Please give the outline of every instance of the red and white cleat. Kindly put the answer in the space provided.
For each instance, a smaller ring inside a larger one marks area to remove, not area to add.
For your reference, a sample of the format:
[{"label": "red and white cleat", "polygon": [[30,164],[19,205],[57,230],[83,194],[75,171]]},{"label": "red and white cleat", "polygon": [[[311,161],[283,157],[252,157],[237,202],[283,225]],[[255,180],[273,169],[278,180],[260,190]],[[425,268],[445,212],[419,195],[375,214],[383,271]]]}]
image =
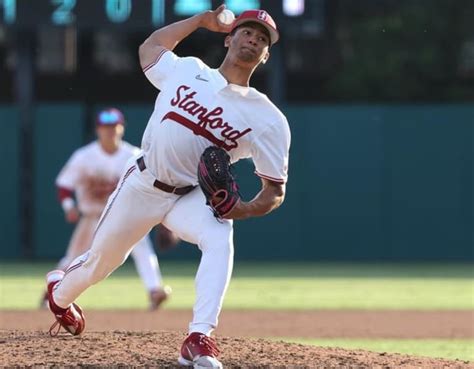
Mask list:
[{"label": "red and white cleat", "polygon": [[183,366],[193,366],[194,369],[215,368],[222,369],[223,367],[221,362],[216,359],[220,352],[217,347],[215,340],[199,332],[193,332],[184,341],[181,348],[181,354],[178,359],[178,363]]},{"label": "red and white cleat", "polygon": [[[85,318],[81,308],[77,304],[73,303],[66,310],[56,305],[53,299],[53,293],[54,287],[64,278],[64,272],[60,270],[55,270],[48,273],[46,277],[47,281],[48,303],[50,311],[54,314],[56,321],[51,327],[49,331],[51,336],[57,336],[61,326],[72,335],[80,335],[85,328]],[[54,331],[57,326],[58,330]]]}]

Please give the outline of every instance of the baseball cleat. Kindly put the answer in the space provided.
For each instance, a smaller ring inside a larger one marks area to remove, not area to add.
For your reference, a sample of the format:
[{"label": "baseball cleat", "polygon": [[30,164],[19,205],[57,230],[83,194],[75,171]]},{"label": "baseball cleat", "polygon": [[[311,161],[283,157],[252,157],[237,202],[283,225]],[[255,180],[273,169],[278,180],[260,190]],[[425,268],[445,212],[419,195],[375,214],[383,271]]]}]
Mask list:
[{"label": "baseball cleat", "polygon": [[198,332],[193,332],[184,341],[181,348],[181,353],[178,359],[178,363],[183,366],[193,366],[194,369],[204,369],[213,368],[222,369],[223,367],[221,362],[216,358],[220,352],[214,339]]},{"label": "baseball cleat", "polygon": [[172,291],[171,287],[167,286],[162,287],[156,290],[150,291],[149,295],[149,299],[150,303],[149,308],[150,311],[154,311],[158,309],[161,305],[162,303],[168,299],[172,292]]},{"label": "baseball cleat", "polygon": [[[64,272],[60,270],[55,270],[47,274],[48,303],[50,311],[54,314],[56,321],[51,327],[49,331],[51,336],[56,336],[62,326],[67,332],[73,335],[78,335],[82,333],[85,327],[85,318],[81,308],[77,304],[73,303],[66,309],[60,307],[53,301],[53,292],[57,284],[61,281],[64,276]],[[58,327],[56,331],[54,331],[56,327]]]}]

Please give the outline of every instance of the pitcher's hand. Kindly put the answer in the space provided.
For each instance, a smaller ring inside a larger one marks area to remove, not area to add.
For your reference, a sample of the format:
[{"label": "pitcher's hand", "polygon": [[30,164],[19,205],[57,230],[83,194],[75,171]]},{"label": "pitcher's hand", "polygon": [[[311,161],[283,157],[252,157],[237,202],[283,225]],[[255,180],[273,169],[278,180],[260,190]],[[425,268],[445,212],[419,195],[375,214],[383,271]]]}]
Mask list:
[{"label": "pitcher's hand", "polygon": [[200,26],[214,32],[229,33],[231,29],[232,24],[228,25],[225,25],[219,22],[217,18],[218,14],[223,11],[227,7],[223,4],[219,6],[219,7],[212,11],[207,11],[200,14],[201,19]]}]

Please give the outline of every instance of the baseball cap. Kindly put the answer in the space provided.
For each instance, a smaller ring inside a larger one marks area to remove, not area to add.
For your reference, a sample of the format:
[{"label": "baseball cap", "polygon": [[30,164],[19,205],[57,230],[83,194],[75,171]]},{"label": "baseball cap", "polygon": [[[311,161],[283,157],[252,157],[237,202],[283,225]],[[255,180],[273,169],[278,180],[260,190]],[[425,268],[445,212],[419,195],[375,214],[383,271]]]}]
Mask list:
[{"label": "baseball cap", "polygon": [[119,110],[115,108],[108,108],[103,110],[102,110],[97,114],[96,121],[96,125],[101,126],[113,126],[118,124],[122,124],[123,125],[125,123],[125,119],[123,113]]},{"label": "baseball cap", "polygon": [[238,16],[233,23],[232,26],[231,32],[236,28],[241,25],[248,22],[255,22],[260,24],[265,27],[268,31],[270,35],[270,40],[272,45],[278,41],[279,37],[279,33],[277,29],[276,24],[271,16],[264,10],[254,9],[245,11]]}]

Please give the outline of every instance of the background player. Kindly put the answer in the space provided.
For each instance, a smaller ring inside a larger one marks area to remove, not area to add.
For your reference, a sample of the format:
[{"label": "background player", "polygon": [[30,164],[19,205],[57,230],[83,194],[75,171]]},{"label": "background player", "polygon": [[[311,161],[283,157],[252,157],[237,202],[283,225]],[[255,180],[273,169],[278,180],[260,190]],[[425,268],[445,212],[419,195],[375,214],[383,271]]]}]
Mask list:
[{"label": "background player", "polygon": [[[115,188],[124,166],[130,157],[137,155],[140,149],[122,140],[124,132],[124,116],[118,109],[110,108],[100,111],[96,118],[96,130],[97,140],[75,151],[59,174],[56,180],[59,200],[64,211],[66,222],[77,224],[71,238],[65,255],[58,264],[57,268],[66,271],[69,264],[77,257],[85,252],[90,246],[95,229],[108,198]],[[171,291],[169,287],[162,285],[162,278],[156,254],[149,236],[145,236],[137,242],[131,253],[139,275],[148,291],[150,309],[155,310],[166,300]],[[157,237],[161,243],[161,248],[168,249],[176,245],[178,239],[168,230],[162,226],[157,232]],[[42,306],[47,306],[43,300]]]},{"label": "background player", "polygon": [[[142,140],[143,156],[129,162],[128,166],[102,215],[90,250],[72,263],[65,276],[61,271],[51,271],[47,277],[50,309],[61,326],[74,335],[82,333],[86,324],[81,308],[73,302],[85,289],[106,277],[121,264],[134,243],[145,235],[156,224],[162,223],[184,240],[197,245],[203,253],[195,279],[196,299],[188,336],[183,343],[179,363],[186,366],[223,368],[217,357],[219,351],[214,340],[210,338],[211,332],[216,328],[225,293],[231,277],[233,262],[233,219],[243,219],[267,214],[280,206],[285,196],[290,138],[288,123],[281,111],[264,95],[248,85],[255,68],[269,59],[269,47],[279,39],[275,23],[266,11],[254,10],[243,12],[230,27],[218,23],[217,15],[226,7],[221,6],[215,11],[205,12],[155,31],[139,48],[140,62],[146,76],[160,91]],[[239,201],[225,219],[216,219],[208,207],[197,180],[197,168],[202,152],[211,145],[219,146],[227,151],[233,162],[243,158],[252,158],[262,183],[260,192],[249,202]],[[199,28],[228,33],[223,45],[228,49],[225,59],[218,69],[211,69],[199,59],[192,57],[181,58],[171,51],[186,37]]]}]

